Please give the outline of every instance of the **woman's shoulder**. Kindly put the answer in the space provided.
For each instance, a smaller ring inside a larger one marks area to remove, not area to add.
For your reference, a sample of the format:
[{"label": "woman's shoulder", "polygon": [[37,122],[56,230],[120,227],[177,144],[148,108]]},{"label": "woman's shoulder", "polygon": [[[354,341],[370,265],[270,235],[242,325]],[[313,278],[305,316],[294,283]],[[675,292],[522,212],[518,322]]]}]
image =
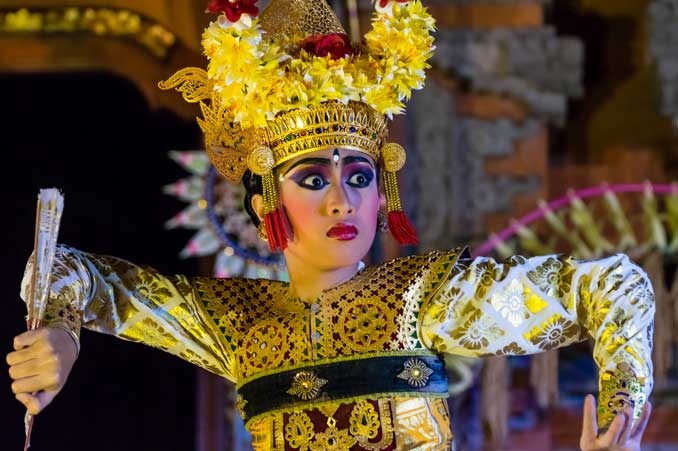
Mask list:
[{"label": "woman's shoulder", "polygon": [[287,292],[288,282],[263,279],[249,279],[236,277],[232,278],[199,277],[192,280],[196,301],[203,307],[216,323],[223,323],[225,315],[232,322],[249,323],[248,317],[257,318],[269,311],[271,306],[278,299],[282,298]]},{"label": "woman's shoulder", "polygon": [[434,251],[418,255],[399,257],[380,264],[368,267],[348,283],[344,284],[336,289],[337,292],[364,292],[366,288],[375,293],[380,292],[379,297],[388,297],[392,294],[401,297],[407,292],[413,295],[420,294],[416,298],[424,298],[441,283],[445,281],[459,258],[466,258],[467,250],[461,246],[454,249]]},{"label": "woman's shoulder", "polygon": [[444,271],[454,266],[459,259],[466,259],[471,257],[467,247],[457,247],[452,249],[431,251],[426,253],[394,258],[374,267],[373,270],[380,272],[384,271],[411,272],[417,273],[425,270]]},{"label": "woman's shoulder", "polygon": [[261,304],[270,305],[271,301],[283,296],[287,293],[288,283],[286,282],[263,279],[231,278],[200,277],[192,279],[192,283],[197,301],[209,310],[221,310],[225,308],[234,311],[244,308],[252,309]]}]

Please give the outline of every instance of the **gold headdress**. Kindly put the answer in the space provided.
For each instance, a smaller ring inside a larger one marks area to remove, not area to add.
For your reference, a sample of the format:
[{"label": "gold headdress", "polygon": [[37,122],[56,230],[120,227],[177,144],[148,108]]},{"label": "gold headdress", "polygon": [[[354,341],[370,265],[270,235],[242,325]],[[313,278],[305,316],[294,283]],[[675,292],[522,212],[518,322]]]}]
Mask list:
[{"label": "gold headdress", "polygon": [[324,0],[273,0],[257,19],[256,0],[210,0],[208,11],[223,12],[204,32],[202,44],[209,61],[207,71],[199,68],[184,68],[159,85],[162,89],[176,88],[188,102],[199,102],[203,116],[197,120],[205,135],[207,151],[215,167],[230,181],[239,181],[247,169],[263,177],[267,233],[272,250],[285,248],[287,240],[279,206],[273,168],[291,158],[330,147],[348,148],[363,152],[383,163],[390,229],[401,244],[416,244],[416,233],[402,211],[395,174],[405,163],[405,150],[395,143],[385,143],[387,132],[386,118],[404,112],[404,101],[409,99],[412,90],[423,88],[424,72],[433,50],[434,21],[418,0],[378,0],[371,30],[365,36],[362,44],[352,44],[331,9]]}]

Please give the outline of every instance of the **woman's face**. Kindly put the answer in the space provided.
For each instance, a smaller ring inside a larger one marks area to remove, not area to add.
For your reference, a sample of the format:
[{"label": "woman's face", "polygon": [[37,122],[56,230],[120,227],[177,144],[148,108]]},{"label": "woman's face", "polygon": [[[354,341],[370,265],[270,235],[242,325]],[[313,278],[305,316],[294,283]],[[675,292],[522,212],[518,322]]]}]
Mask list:
[{"label": "woman's face", "polygon": [[376,166],[372,158],[364,153],[352,150],[331,148],[300,156],[281,165],[277,170],[280,196],[293,232],[284,255],[289,262],[290,258],[319,270],[332,270],[354,265],[367,254],[375,237],[380,199]]}]

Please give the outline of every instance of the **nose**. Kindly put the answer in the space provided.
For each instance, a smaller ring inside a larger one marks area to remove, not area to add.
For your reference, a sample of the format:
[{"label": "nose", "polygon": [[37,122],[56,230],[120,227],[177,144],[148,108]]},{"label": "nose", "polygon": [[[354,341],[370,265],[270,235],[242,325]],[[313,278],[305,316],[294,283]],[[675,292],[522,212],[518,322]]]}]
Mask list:
[{"label": "nose", "polygon": [[327,214],[331,216],[342,216],[352,214],[355,212],[356,207],[355,202],[351,199],[351,195],[347,191],[345,186],[341,183],[332,183],[327,195],[326,204]]}]

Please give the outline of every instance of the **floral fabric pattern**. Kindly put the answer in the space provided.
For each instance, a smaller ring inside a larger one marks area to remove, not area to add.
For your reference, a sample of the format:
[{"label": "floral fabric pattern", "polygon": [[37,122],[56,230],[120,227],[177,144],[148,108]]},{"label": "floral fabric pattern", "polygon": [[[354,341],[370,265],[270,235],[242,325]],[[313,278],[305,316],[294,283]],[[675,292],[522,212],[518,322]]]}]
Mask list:
[{"label": "floral fabric pattern", "polygon": [[622,406],[631,404],[637,417],[652,388],[651,342],[655,306],[652,288],[645,273],[624,255],[616,255],[602,260],[579,261],[563,256],[548,256],[529,258],[513,257],[502,264],[488,258],[459,261],[446,283],[420,312],[420,332],[424,345],[435,351],[471,357],[532,354],[568,345],[591,336],[595,341],[593,358],[600,369],[599,425],[608,425]]},{"label": "floral fabric pattern", "polygon": [[[531,354],[571,344],[590,336],[595,340],[593,357],[600,370],[599,424],[603,427],[627,404],[639,414],[652,389],[651,339],[655,307],[652,289],[644,272],[623,254],[593,261],[577,261],[563,256],[515,257],[501,263],[488,258],[459,259],[460,250],[404,258],[365,270],[349,282],[327,292],[313,305],[298,304],[287,298],[285,283],[243,279],[188,279],[183,276],[166,276],[112,257],[95,256],[62,246],[57,249],[47,323],[60,323],[78,333],[81,326],[156,347],[235,382],[262,372],[332,358],[362,359],[376,352],[395,353],[413,351],[448,353],[472,357]],[[372,438],[373,413],[369,408],[357,409],[355,401],[328,416],[327,427],[306,431],[303,420],[288,422],[321,408],[315,399],[294,418],[282,411],[247,420],[257,449],[330,448],[338,443],[356,443],[368,450],[392,449],[404,443],[436,444],[445,450],[449,443],[449,416],[444,410],[429,408],[445,402],[432,398],[406,398],[394,396],[378,400],[380,431]],[[348,421],[354,407],[360,423]]]}]

